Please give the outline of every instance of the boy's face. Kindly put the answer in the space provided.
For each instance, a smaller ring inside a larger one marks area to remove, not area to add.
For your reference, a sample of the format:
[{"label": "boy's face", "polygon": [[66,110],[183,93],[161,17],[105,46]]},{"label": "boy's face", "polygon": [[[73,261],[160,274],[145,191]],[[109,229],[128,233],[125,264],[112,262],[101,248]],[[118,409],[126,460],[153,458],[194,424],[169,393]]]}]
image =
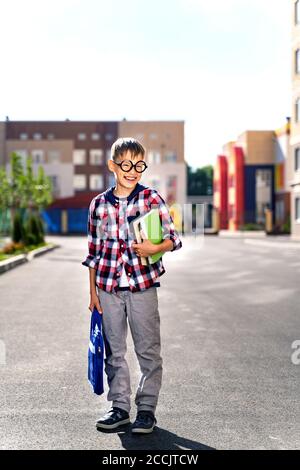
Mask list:
[{"label": "boy's face", "polygon": [[116,163],[113,160],[108,160],[108,166],[109,170],[113,172],[115,175],[118,185],[127,189],[134,189],[135,186],[141,178],[142,174],[136,171],[133,166],[130,171],[123,171],[121,167],[116,164],[126,160],[126,161],[130,161],[134,164],[140,161],[144,161],[143,155],[139,154],[135,156],[131,154],[128,150],[121,155],[123,156],[119,156],[116,162]]}]

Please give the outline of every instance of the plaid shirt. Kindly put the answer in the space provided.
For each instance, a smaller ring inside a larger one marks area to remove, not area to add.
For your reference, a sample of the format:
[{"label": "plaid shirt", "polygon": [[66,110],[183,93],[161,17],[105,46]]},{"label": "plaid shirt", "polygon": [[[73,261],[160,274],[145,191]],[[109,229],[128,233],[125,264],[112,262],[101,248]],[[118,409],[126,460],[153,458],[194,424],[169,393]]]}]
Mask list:
[{"label": "plaid shirt", "polygon": [[[153,264],[147,266],[141,265],[141,258],[137,256],[131,245],[135,242],[134,235],[130,230],[130,222],[137,217],[144,214],[153,208],[158,208],[163,231],[163,239],[171,239],[174,245],[172,251],[182,248],[182,243],[174,226],[173,220],[163,199],[156,190],[138,183],[128,197],[125,210],[119,210],[119,198],[113,194],[114,186],[93,198],[89,207],[87,227],[88,237],[88,257],[80,264],[96,269],[96,286],[108,292],[116,292],[119,288],[119,281],[124,264],[128,278],[129,288],[132,292],[141,291],[157,284],[157,278],[165,273],[162,258]],[[126,237],[119,236],[125,233],[129,235]]]}]

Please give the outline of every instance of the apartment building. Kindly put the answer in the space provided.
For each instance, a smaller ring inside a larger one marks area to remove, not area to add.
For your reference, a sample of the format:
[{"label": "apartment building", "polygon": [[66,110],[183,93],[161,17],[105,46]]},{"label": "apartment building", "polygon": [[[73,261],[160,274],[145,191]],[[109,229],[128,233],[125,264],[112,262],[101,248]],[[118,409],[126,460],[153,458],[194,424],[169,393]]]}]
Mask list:
[{"label": "apartment building", "polygon": [[118,122],[97,122],[67,121],[39,121],[35,122],[27,121],[9,121],[5,122],[6,134],[6,147],[4,157],[7,166],[11,153],[15,151],[25,160],[28,155],[32,155],[34,170],[41,164],[44,168],[45,172],[52,180],[55,198],[69,197],[85,191],[102,191],[108,186],[109,176],[106,161],[110,156],[110,147],[118,135]]},{"label": "apartment building", "polygon": [[296,239],[300,239],[300,1],[292,0],[292,59],[292,112],[290,138],[291,151],[290,156],[290,162],[291,178],[290,182],[291,188],[291,216],[292,238]]},{"label": "apartment building", "polygon": [[[183,207],[186,201],[186,164],[184,160],[184,121],[129,121],[125,119],[121,121],[13,121],[0,122],[0,163],[8,168],[11,153],[16,152],[21,156],[24,163],[27,157],[31,155],[33,162],[33,169],[37,172],[37,167],[42,165],[46,174],[51,178],[53,185],[55,202],[51,205],[57,210],[68,210],[71,219],[71,209],[77,210],[72,215],[74,222],[73,226],[86,227],[86,215],[80,215],[82,222],[78,222],[79,209],[85,210],[88,206],[86,202],[99,193],[115,184],[115,177],[107,168],[107,161],[110,157],[111,147],[114,141],[119,137],[133,137],[139,140],[146,148],[146,161],[149,167],[142,175],[141,183],[158,189],[169,206],[173,206],[173,215],[180,226],[180,208],[176,213],[176,203]],[[68,223],[63,222],[64,231],[68,232]],[[54,225],[56,231],[59,225],[56,221]]]}]

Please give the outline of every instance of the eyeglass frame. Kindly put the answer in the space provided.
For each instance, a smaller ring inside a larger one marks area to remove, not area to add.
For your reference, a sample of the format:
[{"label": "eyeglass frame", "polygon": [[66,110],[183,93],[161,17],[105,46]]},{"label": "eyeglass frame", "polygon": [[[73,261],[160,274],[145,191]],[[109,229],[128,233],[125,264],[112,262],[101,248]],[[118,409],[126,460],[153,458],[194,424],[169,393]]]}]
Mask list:
[{"label": "eyeglass frame", "polygon": [[[115,164],[119,166],[122,170],[122,171],[127,172],[131,171],[133,167],[137,173],[143,173],[148,167],[148,166],[144,160],[140,160],[134,164],[131,160],[123,160],[122,162],[118,163],[114,161]],[[139,171],[136,169],[136,165],[141,162],[144,163],[145,167],[143,170],[144,171]],[[131,168],[127,170],[125,170],[122,168],[122,164],[126,162],[130,162],[131,164]]]}]

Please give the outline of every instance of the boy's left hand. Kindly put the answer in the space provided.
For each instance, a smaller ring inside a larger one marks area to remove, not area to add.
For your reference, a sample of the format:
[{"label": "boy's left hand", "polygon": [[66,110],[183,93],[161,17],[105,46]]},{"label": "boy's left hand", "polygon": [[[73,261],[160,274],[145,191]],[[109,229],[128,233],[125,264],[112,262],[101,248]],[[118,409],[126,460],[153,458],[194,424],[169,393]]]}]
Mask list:
[{"label": "boy's left hand", "polygon": [[145,235],[142,231],[141,234],[143,242],[141,243],[134,243],[133,242],[132,247],[138,256],[142,257],[146,257],[154,254],[158,252],[158,245],[152,243],[150,240],[146,239]]}]

